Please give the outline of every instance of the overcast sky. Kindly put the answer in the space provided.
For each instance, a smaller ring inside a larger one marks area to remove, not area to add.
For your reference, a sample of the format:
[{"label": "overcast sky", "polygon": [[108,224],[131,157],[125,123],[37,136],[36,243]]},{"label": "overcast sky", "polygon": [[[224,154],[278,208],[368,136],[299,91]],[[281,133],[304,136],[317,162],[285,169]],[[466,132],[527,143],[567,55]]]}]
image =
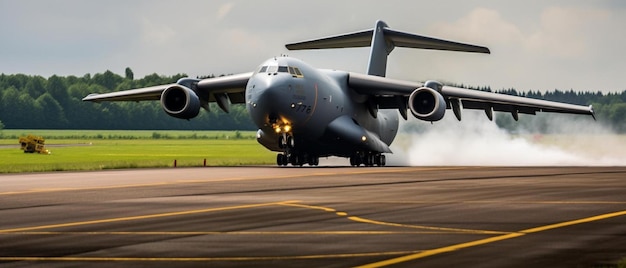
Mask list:
[{"label": "overcast sky", "polygon": [[365,72],[369,48],[307,51],[286,51],[284,44],[313,38],[371,28],[378,19],[384,20],[391,28],[428,36],[486,46],[492,50],[492,55],[397,48],[390,54],[387,76],[418,81],[435,79],[481,86],[490,85],[493,89],[514,87],[519,90],[573,89],[577,91],[626,91],[626,52],[626,1],[496,1],[447,1],[335,1],[170,1],[152,0],[64,1],[0,0],[0,73],[22,73],[49,76],[53,74],[78,76],[110,70],[123,75],[125,67],[131,67],[137,78],[152,73],[167,75],[185,73],[191,76],[253,71],[264,59],[283,54],[299,58],[317,67]]}]

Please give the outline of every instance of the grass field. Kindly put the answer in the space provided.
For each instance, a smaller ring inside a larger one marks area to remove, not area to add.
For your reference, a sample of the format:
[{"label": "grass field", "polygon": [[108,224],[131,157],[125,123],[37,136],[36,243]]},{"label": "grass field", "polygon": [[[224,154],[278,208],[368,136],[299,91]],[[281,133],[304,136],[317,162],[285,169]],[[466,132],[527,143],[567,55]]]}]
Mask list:
[{"label": "grass field", "polygon": [[[94,131],[72,130],[3,130],[0,151],[0,173],[84,170],[95,170],[144,167],[172,167],[175,160],[178,166],[203,166],[205,158],[207,166],[224,166],[273,164],[276,156],[255,141],[254,132],[216,131]],[[47,147],[53,154],[47,155],[23,153],[18,147],[9,147],[5,145],[18,145],[17,136],[31,134],[45,137]]]}]

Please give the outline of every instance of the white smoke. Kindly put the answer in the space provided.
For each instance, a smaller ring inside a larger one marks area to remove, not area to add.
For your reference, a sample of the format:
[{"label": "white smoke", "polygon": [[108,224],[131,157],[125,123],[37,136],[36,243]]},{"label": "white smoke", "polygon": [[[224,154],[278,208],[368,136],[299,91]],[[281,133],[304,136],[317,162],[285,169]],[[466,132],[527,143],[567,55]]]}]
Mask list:
[{"label": "white smoke", "polygon": [[[515,134],[511,134],[497,126],[495,122],[489,121],[482,111],[463,110],[463,120],[459,123],[451,113],[447,113],[443,120],[432,124],[412,118],[401,124],[398,136],[391,148],[395,154],[387,156],[389,165],[431,166],[594,166],[622,166],[626,164],[626,137],[614,134],[596,122],[579,115],[562,115],[548,114],[535,116],[520,116],[520,121],[528,120],[524,123],[512,122],[520,126]],[[539,128],[552,134],[535,134]]]}]

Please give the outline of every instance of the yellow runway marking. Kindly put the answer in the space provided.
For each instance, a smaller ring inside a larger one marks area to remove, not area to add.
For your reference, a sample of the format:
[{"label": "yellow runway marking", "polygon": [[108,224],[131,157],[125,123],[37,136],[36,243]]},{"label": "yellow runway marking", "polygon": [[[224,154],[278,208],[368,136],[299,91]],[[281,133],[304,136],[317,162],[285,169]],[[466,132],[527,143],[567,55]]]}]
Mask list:
[{"label": "yellow runway marking", "polygon": [[626,211],[618,211],[620,212],[609,213],[585,218],[537,227],[523,230],[518,232],[467,242],[425,251],[387,260],[364,265],[358,267],[365,268],[382,267],[418,259],[430,256],[462,249],[482,245],[504,240],[520,237],[525,235],[564,227],[606,219],[626,215]]},{"label": "yellow runway marking", "polygon": [[298,201],[282,201],[284,202],[263,203],[234,206],[210,208],[204,209],[183,211],[153,214],[134,216],[114,218],[96,220],[55,224],[38,226],[14,228],[10,229],[0,229],[0,233],[15,232],[20,232],[38,230],[46,229],[67,227],[97,224],[115,222],[129,221],[147,219],[166,217],[186,215],[219,211],[241,209],[251,208],[275,205],[285,204]]},{"label": "yellow runway marking", "polygon": [[445,200],[437,201],[417,200],[411,201],[402,200],[398,201],[356,201],[351,203],[370,204],[368,203],[377,204],[564,204],[568,205],[569,204],[583,205],[585,204],[594,205],[603,204],[601,205],[622,204],[626,204],[626,201],[605,201],[583,200],[579,201],[575,200],[530,200],[526,201],[520,200],[477,200],[473,201],[459,200]]},{"label": "yellow runway marking", "polygon": [[359,217],[352,216],[347,218],[351,219],[350,220],[358,222],[371,224],[389,226],[407,228],[421,229],[452,233],[459,233],[480,234],[508,234],[512,232],[508,232],[484,230],[469,229],[453,228],[439,227],[427,226],[413,225],[385,222],[367,219]]},{"label": "yellow runway marking", "polygon": [[298,207],[312,209],[318,210],[322,210],[328,212],[336,212],[336,210],[332,208],[325,207],[319,206],[308,205],[296,203],[285,203],[281,205],[287,206]]},{"label": "yellow runway marking", "polygon": [[346,217],[350,220],[357,222],[378,225],[398,227],[404,228],[421,229],[433,231],[437,231],[439,233],[444,232],[451,233],[485,234],[508,234],[512,232],[507,232],[486,230],[466,229],[457,228],[435,227],[429,226],[413,225],[394,223],[372,220],[354,216],[347,217],[348,213],[346,212],[339,212],[333,208],[320,206],[308,205],[297,203],[282,203],[279,205],[287,206],[298,207],[310,209],[321,210],[327,212],[335,212],[336,215],[342,217]]}]

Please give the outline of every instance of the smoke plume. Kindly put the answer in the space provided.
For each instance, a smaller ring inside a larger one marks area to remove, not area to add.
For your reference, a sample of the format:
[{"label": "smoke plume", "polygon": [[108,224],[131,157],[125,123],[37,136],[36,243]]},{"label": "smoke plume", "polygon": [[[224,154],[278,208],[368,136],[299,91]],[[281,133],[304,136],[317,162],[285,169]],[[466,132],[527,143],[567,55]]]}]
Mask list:
[{"label": "smoke plume", "polygon": [[[601,166],[626,166],[626,136],[615,134],[600,124],[585,116],[573,115],[543,114],[535,116],[520,116],[520,122],[514,122],[516,130],[511,133],[498,127],[495,122],[489,121],[483,112],[463,110],[463,121],[459,122],[448,112],[442,121],[431,123],[412,118],[401,123],[400,132],[392,145],[393,155],[388,155],[388,165],[430,166]],[[505,113],[499,116],[510,116]]]}]

